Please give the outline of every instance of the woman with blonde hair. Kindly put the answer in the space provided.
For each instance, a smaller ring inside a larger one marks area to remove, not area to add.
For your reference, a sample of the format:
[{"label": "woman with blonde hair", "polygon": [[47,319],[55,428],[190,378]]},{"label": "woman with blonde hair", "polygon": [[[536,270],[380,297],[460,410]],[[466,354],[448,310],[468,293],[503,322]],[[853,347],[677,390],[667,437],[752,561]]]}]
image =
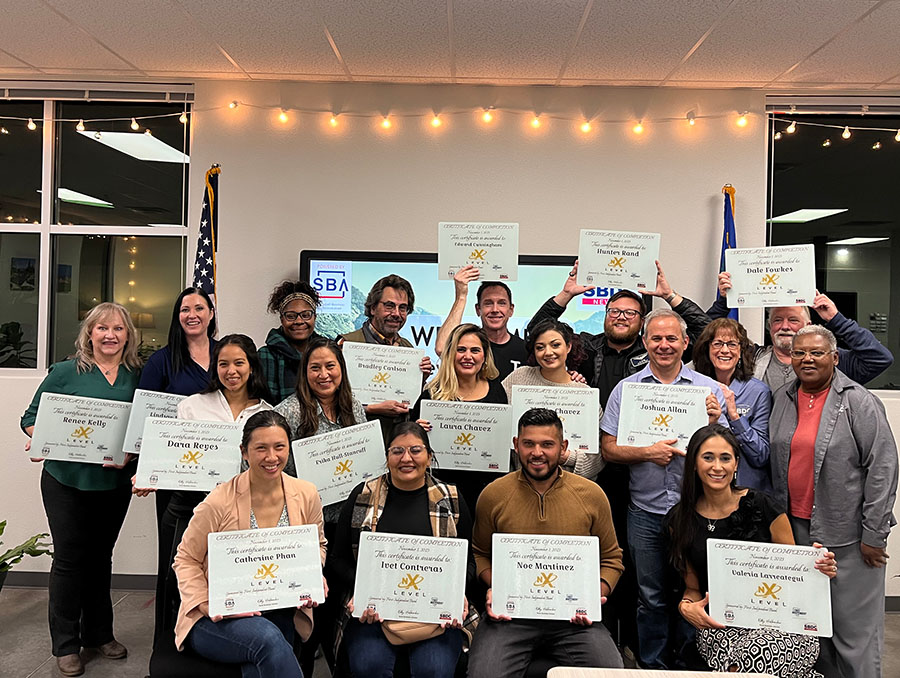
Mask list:
[{"label": "woman with blonde hair", "polygon": [[[127,656],[127,649],[114,638],[110,588],[112,552],[131,498],[130,479],[134,472],[129,454],[124,467],[32,458],[33,462],[44,464],[41,476],[41,491],[52,537],[54,557],[49,580],[49,621],[53,652],[60,673],[65,676],[80,676],[85,669],[80,654],[81,648],[94,648],[104,658],[121,659]],[[75,357],[53,364],[19,423],[28,436],[32,435],[42,394],[46,392],[92,398],[130,402],[139,379],[141,362],[138,356],[135,330],[127,310],[120,304],[105,302],[94,307],[82,321],[77,339]]]}]

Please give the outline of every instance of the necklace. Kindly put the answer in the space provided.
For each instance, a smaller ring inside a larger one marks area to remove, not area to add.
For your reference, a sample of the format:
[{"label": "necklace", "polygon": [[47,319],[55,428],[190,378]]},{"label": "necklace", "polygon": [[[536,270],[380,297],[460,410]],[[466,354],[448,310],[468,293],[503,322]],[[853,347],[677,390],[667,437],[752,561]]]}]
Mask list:
[{"label": "necklace", "polygon": [[707,518],[707,528],[709,532],[714,532],[716,528],[717,520],[719,519],[713,520],[709,520],[711,519]]}]

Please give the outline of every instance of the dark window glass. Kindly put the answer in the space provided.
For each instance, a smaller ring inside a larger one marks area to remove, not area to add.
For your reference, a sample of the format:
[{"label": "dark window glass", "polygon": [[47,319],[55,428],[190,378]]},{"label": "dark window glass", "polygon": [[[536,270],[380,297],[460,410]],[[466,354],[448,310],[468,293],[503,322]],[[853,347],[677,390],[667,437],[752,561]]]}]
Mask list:
[{"label": "dark window glass", "polygon": [[[0,119],[0,227],[8,227],[15,224],[40,222],[40,197],[42,162],[42,142],[41,123],[43,104],[39,102],[0,102],[0,116],[13,119]],[[34,121],[35,130],[28,129],[29,119]]]},{"label": "dark window glass", "polygon": [[0,368],[36,368],[36,346],[37,338],[40,235],[27,233],[0,233]]}]

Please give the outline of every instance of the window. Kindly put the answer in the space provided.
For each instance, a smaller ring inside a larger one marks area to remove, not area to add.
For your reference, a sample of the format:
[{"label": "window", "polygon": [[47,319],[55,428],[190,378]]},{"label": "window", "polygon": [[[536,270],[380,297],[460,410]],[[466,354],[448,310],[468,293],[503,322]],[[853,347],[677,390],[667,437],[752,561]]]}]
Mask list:
[{"label": "window", "polygon": [[40,235],[35,233],[0,233],[0,318],[0,368],[31,368],[36,367],[38,331],[38,277],[40,249]]}]

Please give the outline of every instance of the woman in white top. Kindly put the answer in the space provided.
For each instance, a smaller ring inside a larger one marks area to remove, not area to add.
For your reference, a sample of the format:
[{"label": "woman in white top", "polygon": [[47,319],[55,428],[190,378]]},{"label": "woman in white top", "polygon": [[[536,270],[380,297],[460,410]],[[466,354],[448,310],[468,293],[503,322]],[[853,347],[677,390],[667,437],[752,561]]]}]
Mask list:
[{"label": "woman in white top", "polygon": [[[567,362],[577,366],[584,358],[584,351],[578,338],[568,324],[552,318],[548,318],[536,323],[526,340],[526,348],[528,356],[528,365],[516,369],[501,382],[507,394],[508,401],[512,404],[512,387],[517,385],[534,386],[589,388],[587,384],[573,380],[567,366]],[[595,480],[604,463],[600,454],[589,454],[583,451],[568,449],[561,454],[560,465],[563,469],[575,473],[591,480]]]}]

